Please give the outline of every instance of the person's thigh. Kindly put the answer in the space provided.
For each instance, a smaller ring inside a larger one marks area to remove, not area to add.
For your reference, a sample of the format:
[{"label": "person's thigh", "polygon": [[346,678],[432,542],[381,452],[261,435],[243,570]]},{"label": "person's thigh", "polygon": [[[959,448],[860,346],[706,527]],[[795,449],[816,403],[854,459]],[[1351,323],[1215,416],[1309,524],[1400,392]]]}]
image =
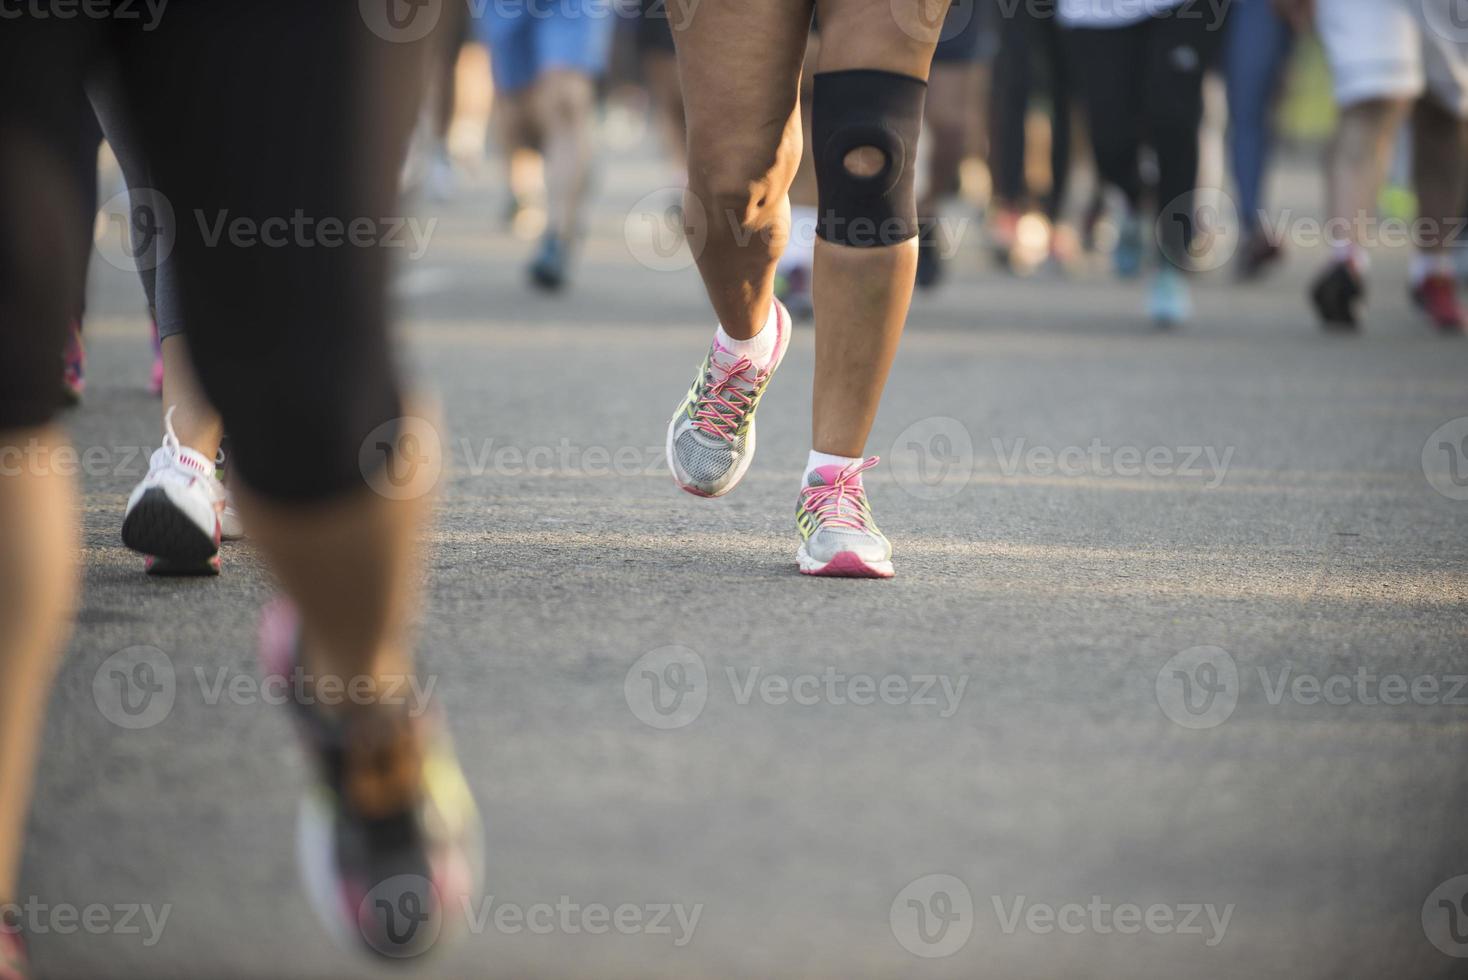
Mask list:
[{"label": "person's thigh", "polygon": [[797,108],[801,73],[813,10],[810,0],[669,0],[668,10],[678,55],[691,150],[705,161],[754,154],[771,162]]},{"label": "person's thigh", "polygon": [[1383,99],[1411,99],[1421,94],[1425,86],[1421,29],[1412,7],[1416,0],[1319,0],[1316,19],[1319,34],[1333,77],[1336,102],[1342,107]]},{"label": "person's thigh", "polygon": [[822,45],[817,70],[822,73],[858,69],[880,70],[927,80],[932,63],[934,51],[942,33],[948,4],[947,0],[818,0],[817,5],[822,34]]},{"label": "person's thigh", "polygon": [[85,237],[87,189],[78,185],[78,174],[85,172],[85,154],[98,151],[78,123],[78,108],[85,105],[83,81],[102,38],[96,21],[34,19],[25,16],[0,23],[0,164],[0,430],[30,428],[48,423],[60,406],[61,355],[66,328],[84,286],[79,280],[90,241]]},{"label": "person's thigh", "polygon": [[366,436],[399,414],[399,395],[389,353],[387,288],[392,256],[406,252],[413,236],[396,203],[400,167],[419,104],[428,42],[394,43],[372,33],[349,0],[254,0],[249,4],[177,4],[152,32],[133,32],[119,50],[119,75],[156,188],[174,211],[177,233],[171,254],[190,348],[203,386],[230,430],[241,475],[261,496],[302,501],[325,498],[363,485],[359,453]]}]

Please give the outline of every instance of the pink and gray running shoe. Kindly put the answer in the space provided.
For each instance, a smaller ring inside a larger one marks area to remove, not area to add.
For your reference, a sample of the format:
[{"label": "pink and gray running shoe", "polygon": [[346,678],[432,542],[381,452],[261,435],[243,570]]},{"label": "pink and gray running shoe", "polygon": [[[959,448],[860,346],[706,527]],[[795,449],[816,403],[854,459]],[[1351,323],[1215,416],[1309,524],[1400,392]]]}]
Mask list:
[{"label": "pink and gray running shoe", "polygon": [[891,544],[875,523],[862,482],[861,473],[880,462],[877,456],[843,467],[832,465],[819,467],[809,475],[806,487],[801,490],[795,521],[802,538],[797,557],[802,574],[837,577],[891,578],[894,574]]},{"label": "pink and gray running shoe", "polygon": [[668,425],[666,451],[670,469],[680,488],[699,497],[719,497],[731,491],[747,472],[756,448],[755,415],[758,403],[786,352],[791,336],[790,314],[777,299],[775,325],[777,332],[775,351],[768,366],[760,370],[750,360],[727,351],[715,340],[693,383]]}]

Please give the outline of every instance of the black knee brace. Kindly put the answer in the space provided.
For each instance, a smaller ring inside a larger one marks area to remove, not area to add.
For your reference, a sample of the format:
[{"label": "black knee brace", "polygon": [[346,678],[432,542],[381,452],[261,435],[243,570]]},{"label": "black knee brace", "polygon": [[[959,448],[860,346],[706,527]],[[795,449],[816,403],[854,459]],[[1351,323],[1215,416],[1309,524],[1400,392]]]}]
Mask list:
[{"label": "black knee brace", "polygon": [[[918,230],[914,187],[917,148],[927,84],[921,79],[885,71],[861,69],[815,74],[813,112],[813,153],[819,191],[818,235],[826,241],[854,247],[892,246],[914,237]],[[882,168],[870,177],[853,174],[846,165],[847,154],[864,147],[876,148],[884,158]]]}]

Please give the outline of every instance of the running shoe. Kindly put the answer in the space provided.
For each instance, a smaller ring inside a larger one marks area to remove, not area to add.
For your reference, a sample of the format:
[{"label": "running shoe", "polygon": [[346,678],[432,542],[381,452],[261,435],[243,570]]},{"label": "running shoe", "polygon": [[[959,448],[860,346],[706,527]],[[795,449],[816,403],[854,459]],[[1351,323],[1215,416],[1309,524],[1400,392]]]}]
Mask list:
[{"label": "running shoe", "polygon": [[1434,273],[1424,278],[1421,283],[1410,290],[1411,299],[1418,308],[1428,315],[1434,325],[1443,333],[1463,333],[1465,328],[1465,318],[1459,303],[1456,284],[1452,276],[1445,273]]},{"label": "running shoe", "polygon": [[554,234],[546,234],[542,240],[537,253],[530,266],[529,273],[532,283],[537,287],[548,292],[555,292],[564,288],[568,274],[568,251],[566,243]]},{"label": "running shoe", "polygon": [[1241,282],[1251,282],[1261,278],[1281,261],[1284,253],[1280,244],[1270,239],[1269,234],[1262,229],[1256,229],[1245,241],[1240,251],[1236,272],[1237,279]]},{"label": "running shoe", "polygon": [[1118,238],[1112,254],[1113,267],[1116,275],[1123,279],[1133,279],[1141,274],[1144,256],[1142,219],[1134,212],[1129,212],[1123,219],[1118,232]]},{"label": "running shoe", "polygon": [[1163,328],[1177,327],[1191,319],[1193,310],[1190,291],[1185,275],[1170,262],[1163,259],[1150,285],[1147,301],[1147,312],[1156,325]]},{"label": "running shoe", "polygon": [[1353,331],[1359,328],[1360,309],[1365,299],[1366,291],[1364,280],[1350,262],[1338,261],[1331,264],[1312,286],[1310,296],[1324,328],[1329,331]]},{"label": "running shoe", "polygon": [[66,404],[74,406],[80,404],[86,388],[85,374],[86,358],[80,322],[74,319],[69,325],[63,360],[62,387],[62,395]]},{"label": "running shoe", "polygon": [[775,299],[775,351],[767,368],[759,369],[749,360],[729,352],[715,339],[689,391],[667,426],[666,449],[670,470],[681,489],[700,497],[719,497],[733,490],[748,469],[756,448],[755,416],[759,400],[787,351],[791,333],[790,313]]},{"label": "running shoe", "polygon": [[819,467],[810,474],[798,502],[796,524],[803,540],[796,555],[802,574],[839,577],[890,578],[894,575],[891,544],[875,524],[862,482],[861,473],[880,462],[877,456],[842,467],[834,465]]},{"label": "running shoe", "polygon": [[222,537],[221,518],[225,505],[225,494],[215,474],[214,462],[201,454],[180,444],[171,424],[172,406],[166,415],[163,445],[151,455],[149,472],[130,495],[121,529],[124,545],[148,556],[146,569],[150,575],[217,575],[221,571],[218,553]]},{"label": "running shoe", "polygon": [[160,336],[156,318],[151,320],[151,324],[153,359],[149,387],[150,393],[156,397],[161,397],[163,388],[164,370]]},{"label": "running shoe", "polygon": [[362,949],[387,960],[422,956],[446,940],[467,921],[467,909],[482,882],[483,832],[477,808],[439,714],[423,705],[353,706],[332,715],[313,703],[299,671],[300,621],[291,603],[278,599],[264,610],[260,635],[260,662],[266,678],[297,694],[291,703],[295,726],[314,765],[315,782],[301,802],[297,828],[297,861],[309,901],[329,934],[344,947]]},{"label": "running shoe", "polygon": [[28,959],[26,947],[20,932],[18,918],[11,913],[5,913],[5,918],[0,923],[0,980],[28,980],[29,976]]}]

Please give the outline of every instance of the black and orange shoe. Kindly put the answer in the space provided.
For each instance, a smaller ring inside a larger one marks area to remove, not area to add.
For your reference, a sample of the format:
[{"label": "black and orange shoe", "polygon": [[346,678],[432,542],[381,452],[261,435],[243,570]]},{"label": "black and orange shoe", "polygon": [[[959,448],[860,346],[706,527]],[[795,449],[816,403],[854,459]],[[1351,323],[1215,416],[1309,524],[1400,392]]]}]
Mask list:
[{"label": "black and orange shoe", "polygon": [[394,961],[418,957],[441,945],[465,925],[482,877],[483,833],[478,811],[439,715],[426,705],[400,703],[346,704],[333,711],[320,704],[298,668],[300,627],[293,607],[281,599],[265,609],[259,650],[264,674],[290,692],[295,723],[313,763],[316,781],[303,800],[298,817],[297,861],[308,898],[325,928],[342,945]]}]

